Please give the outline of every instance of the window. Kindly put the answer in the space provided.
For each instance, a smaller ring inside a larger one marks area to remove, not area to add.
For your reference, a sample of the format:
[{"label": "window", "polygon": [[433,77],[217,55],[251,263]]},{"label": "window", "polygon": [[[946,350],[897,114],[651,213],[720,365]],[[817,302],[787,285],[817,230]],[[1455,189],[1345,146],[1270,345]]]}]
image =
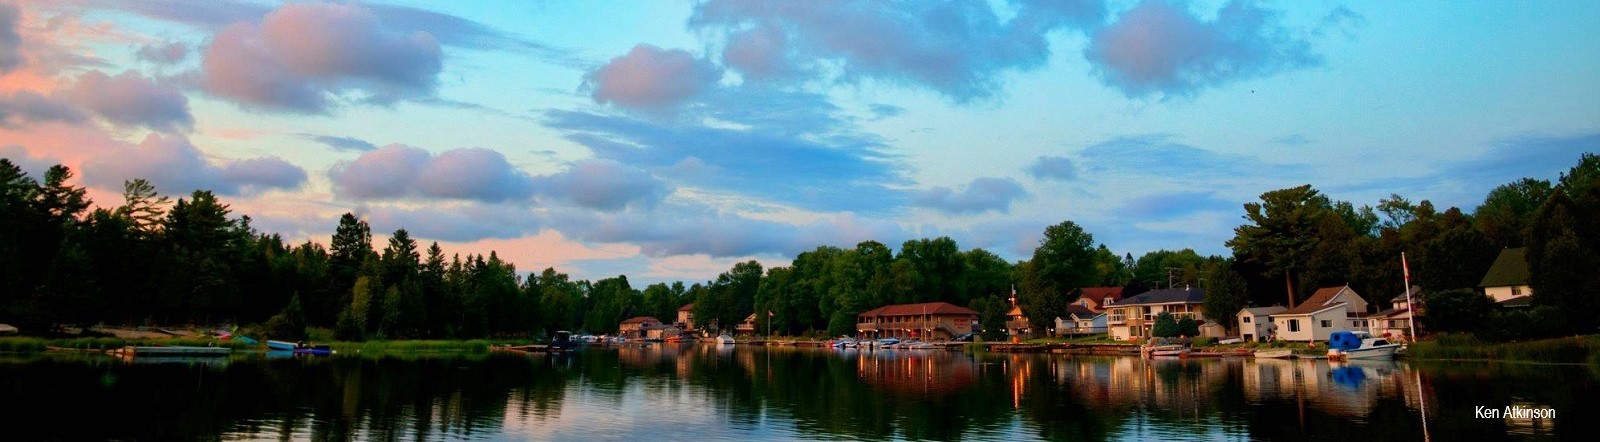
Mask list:
[{"label": "window", "polygon": [[1521,287],[1519,286],[1513,286],[1512,285],[1511,290],[1512,297],[1516,297],[1521,296]]},{"label": "window", "polygon": [[1332,321],[1330,320],[1321,320],[1320,322],[1320,326],[1324,328],[1328,328],[1332,327]]},{"label": "window", "polygon": [[1242,318],[1242,322],[1247,324],[1252,322],[1252,317],[1248,316],[1246,316]]},{"label": "window", "polygon": [[1299,323],[1298,319],[1292,319],[1287,320],[1287,324],[1289,332],[1299,332],[1300,330]]}]

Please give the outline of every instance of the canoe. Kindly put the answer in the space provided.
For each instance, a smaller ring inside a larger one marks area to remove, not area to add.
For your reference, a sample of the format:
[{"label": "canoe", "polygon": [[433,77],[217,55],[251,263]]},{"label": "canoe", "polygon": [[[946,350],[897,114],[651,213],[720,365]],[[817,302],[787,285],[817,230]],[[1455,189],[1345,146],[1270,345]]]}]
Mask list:
[{"label": "canoe", "polygon": [[282,341],[268,340],[267,343],[268,348],[272,350],[279,350],[292,351],[299,346],[295,343]]},{"label": "canoe", "polygon": [[1268,358],[1279,359],[1294,358],[1293,349],[1273,349],[1271,350],[1258,350],[1253,354],[1257,358]]}]

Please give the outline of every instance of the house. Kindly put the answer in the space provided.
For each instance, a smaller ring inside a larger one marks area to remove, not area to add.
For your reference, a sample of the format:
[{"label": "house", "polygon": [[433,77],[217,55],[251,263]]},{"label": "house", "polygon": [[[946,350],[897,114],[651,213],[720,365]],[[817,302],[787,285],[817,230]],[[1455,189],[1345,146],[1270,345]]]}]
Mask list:
[{"label": "house", "polygon": [[[1391,308],[1367,316],[1367,331],[1374,336],[1382,336],[1388,338],[1391,342],[1398,341],[1412,341],[1411,332],[1411,322],[1413,313],[1412,302],[1421,291],[1420,286],[1412,286],[1410,290],[1413,299],[1408,301],[1406,293],[1402,293],[1390,300]],[[1416,316],[1421,316],[1421,307],[1415,310]]]},{"label": "house", "polygon": [[1270,315],[1274,326],[1276,339],[1307,342],[1327,340],[1333,331],[1358,329],[1365,329],[1367,325],[1365,319],[1368,306],[1366,301],[1347,285],[1339,287],[1328,287],[1317,290],[1310,298],[1296,306],[1279,313]]},{"label": "house", "polygon": [[756,324],[756,314],[753,313],[748,316],[740,323],[735,326],[735,330],[736,334],[747,335],[751,335],[755,334]]},{"label": "house", "polygon": [[619,334],[626,339],[643,339],[648,337],[648,331],[662,329],[662,323],[654,317],[642,316],[637,316],[622,321],[619,327]]},{"label": "house", "polygon": [[1071,304],[1082,306],[1095,313],[1100,313],[1104,311],[1106,302],[1113,302],[1122,298],[1122,287],[1089,287],[1081,289],[1081,296]]},{"label": "house", "polygon": [[1485,294],[1503,306],[1526,306],[1531,300],[1533,292],[1529,284],[1530,274],[1526,258],[1526,247],[1503,249],[1481,281],[1479,286]]},{"label": "house", "polygon": [[1151,337],[1151,330],[1158,315],[1162,313],[1169,313],[1177,320],[1188,318],[1201,322],[1201,336],[1212,337],[1222,337],[1225,333],[1224,327],[1212,321],[1207,320],[1202,307],[1203,289],[1186,287],[1182,289],[1173,288],[1150,290],[1135,296],[1109,303],[1107,307],[1107,329],[1114,340],[1142,340]]},{"label": "house", "polygon": [[1024,336],[1031,332],[1031,324],[1020,306],[1014,305],[1007,313],[1007,320],[1005,324],[1008,336]]},{"label": "house", "polygon": [[1057,335],[1063,336],[1106,333],[1106,313],[1093,311],[1087,307],[1077,303],[1067,305],[1067,316],[1055,318],[1055,330]]},{"label": "house", "polygon": [[890,337],[928,339],[948,339],[973,332],[973,323],[977,321],[978,313],[966,308],[943,302],[890,305],[873,309],[858,315],[857,326],[858,333],[861,337],[873,339]]},{"label": "house", "polygon": [[680,328],[686,330],[691,330],[695,328],[693,308],[694,308],[694,304],[692,302],[681,307],[677,311],[677,319],[675,325]]},{"label": "house", "polygon": [[1282,306],[1271,306],[1269,307],[1251,307],[1243,309],[1237,314],[1237,324],[1243,340],[1247,342],[1264,342],[1272,340],[1276,330],[1270,316],[1288,310]]}]

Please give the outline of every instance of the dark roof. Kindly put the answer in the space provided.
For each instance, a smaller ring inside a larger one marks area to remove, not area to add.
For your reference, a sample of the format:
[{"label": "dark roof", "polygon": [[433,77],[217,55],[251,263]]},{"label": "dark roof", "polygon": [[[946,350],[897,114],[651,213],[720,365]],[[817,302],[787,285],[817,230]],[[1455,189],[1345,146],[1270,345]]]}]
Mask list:
[{"label": "dark roof", "polygon": [[678,309],[678,311],[692,311],[694,306],[693,302],[688,304],[686,304]]},{"label": "dark roof", "polygon": [[1479,287],[1497,287],[1527,285],[1529,278],[1529,271],[1526,259],[1526,248],[1504,248],[1481,281]]},{"label": "dark roof", "polygon": [[[1418,297],[1422,290],[1421,286],[1415,285],[1410,286],[1410,293],[1413,298]],[[1392,302],[1407,301],[1407,294],[1404,292],[1402,292],[1390,300]]]},{"label": "dark roof", "polygon": [[1532,305],[1532,295],[1524,295],[1511,298],[1498,302],[1498,305],[1502,307],[1527,307]]},{"label": "dark roof", "polygon": [[1287,310],[1286,308],[1280,305],[1273,305],[1275,306],[1261,307],[1250,307],[1242,309],[1241,312],[1247,312],[1251,314],[1251,316],[1257,316],[1277,314]]},{"label": "dark roof", "polygon": [[1333,301],[1340,293],[1349,290],[1348,286],[1339,286],[1337,287],[1325,287],[1317,290],[1312,297],[1294,307],[1278,314],[1294,315],[1299,314],[1307,314],[1322,310],[1337,304]]},{"label": "dark roof", "polygon": [[1088,308],[1081,305],[1075,304],[1069,304],[1066,309],[1067,314],[1076,318],[1077,319],[1083,319],[1092,318],[1098,314]]},{"label": "dark roof", "polygon": [[1089,287],[1081,289],[1081,297],[1090,299],[1102,305],[1104,305],[1106,299],[1116,300],[1122,298],[1122,287]]},{"label": "dark roof", "polygon": [[627,324],[642,323],[653,322],[660,323],[660,321],[654,317],[642,316],[636,316],[622,321],[621,324]]},{"label": "dark roof", "polygon": [[1404,313],[1409,311],[1409,308],[1397,308],[1393,309],[1390,309],[1373,314],[1367,317],[1371,318],[1374,317],[1380,318],[1393,317],[1399,314]]},{"label": "dark roof", "polygon": [[928,303],[890,305],[881,307],[864,312],[857,316],[861,317],[888,316],[941,315],[977,315],[976,311],[944,302],[932,302]]},{"label": "dark roof", "polygon": [[1201,303],[1203,299],[1203,291],[1199,288],[1188,288],[1182,289],[1170,288],[1150,290],[1135,296],[1116,301],[1113,305],[1118,306],[1149,304],[1192,303]]}]

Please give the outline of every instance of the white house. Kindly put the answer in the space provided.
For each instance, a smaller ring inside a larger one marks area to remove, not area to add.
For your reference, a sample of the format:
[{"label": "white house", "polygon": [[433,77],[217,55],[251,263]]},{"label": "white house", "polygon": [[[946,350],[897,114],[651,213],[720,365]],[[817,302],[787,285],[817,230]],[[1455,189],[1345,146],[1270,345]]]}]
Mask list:
[{"label": "white house", "polygon": [[1292,308],[1270,316],[1275,327],[1276,339],[1291,341],[1326,341],[1333,331],[1344,330],[1364,330],[1368,327],[1365,318],[1368,306],[1362,297],[1347,286],[1321,288],[1312,297]]},{"label": "white house", "polygon": [[1526,259],[1526,248],[1508,248],[1502,250],[1493,264],[1481,281],[1479,287],[1496,302],[1508,306],[1519,306],[1526,305],[1533,293],[1529,283],[1529,277],[1530,273]]},{"label": "white house", "polygon": [[1242,309],[1237,315],[1237,322],[1241,337],[1245,342],[1268,341],[1272,339],[1275,328],[1270,316],[1288,310],[1283,306],[1271,306],[1269,307],[1253,307]]},{"label": "white house", "polygon": [[[1391,299],[1392,308],[1367,316],[1367,331],[1374,336],[1382,336],[1388,338],[1391,342],[1398,341],[1412,341],[1411,332],[1411,323],[1413,312],[1412,306],[1405,293],[1403,293]],[[1418,285],[1410,288],[1413,302],[1422,289]],[[1416,316],[1421,316],[1421,308],[1415,311]]]},{"label": "white house", "polygon": [[1084,306],[1077,304],[1068,304],[1067,309],[1068,315],[1064,318],[1060,317],[1056,318],[1055,330],[1059,336],[1107,333],[1106,314],[1102,312],[1096,312]]}]

